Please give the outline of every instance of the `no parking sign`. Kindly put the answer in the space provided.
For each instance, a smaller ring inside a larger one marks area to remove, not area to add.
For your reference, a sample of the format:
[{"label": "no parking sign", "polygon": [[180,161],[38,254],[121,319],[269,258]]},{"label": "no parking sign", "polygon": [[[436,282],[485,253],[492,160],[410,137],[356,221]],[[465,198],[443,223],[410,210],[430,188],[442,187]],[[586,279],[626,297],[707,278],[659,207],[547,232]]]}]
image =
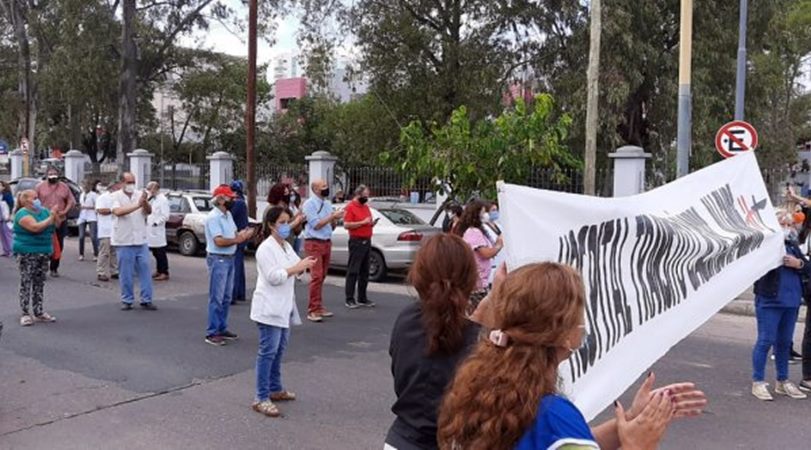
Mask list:
[{"label": "no parking sign", "polygon": [[749,123],[742,121],[733,121],[722,126],[717,133],[715,140],[715,145],[718,152],[725,158],[729,158],[738,154],[755,150],[758,144],[758,135],[754,127]]}]

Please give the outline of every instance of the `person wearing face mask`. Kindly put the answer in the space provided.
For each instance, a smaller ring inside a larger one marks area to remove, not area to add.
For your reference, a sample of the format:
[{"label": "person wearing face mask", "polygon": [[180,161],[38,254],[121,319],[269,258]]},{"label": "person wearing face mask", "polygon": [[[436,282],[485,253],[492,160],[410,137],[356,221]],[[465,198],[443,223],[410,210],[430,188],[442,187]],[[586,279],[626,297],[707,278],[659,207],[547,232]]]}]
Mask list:
[{"label": "person wearing face mask", "polygon": [[165,195],[160,192],[160,184],[156,181],[152,181],[147,184],[148,200],[152,210],[147,219],[148,229],[148,241],[149,247],[156,261],[156,270],[152,277],[154,281],[165,281],[169,279],[169,271],[168,260],[166,250],[167,246],[166,233],[166,223],[169,219],[170,211],[169,202]]},{"label": "person wearing face mask", "polygon": [[581,277],[573,268],[555,263],[547,262],[526,265],[509,274],[496,288],[492,300],[494,304],[493,329],[479,340],[469,357],[460,364],[439,408],[437,443],[439,449],[550,449],[573,450],[602,449],[653,450],[657,448],[673,418],[700,415],[706,403],[706,397],[691,383],[680,383],[653,390],[654,376],[649,373],[628,411],[615,401],[615,418],[591,428],[576,406],[560,393],[558,366],[586,342],[585,307],[585,291]]},{"label": "person wearing face mask", "polygon": [[[359,185],[355,191],[355,198],[345,207],[344,227],[348,230],[349,236],[348,247],[349,251],[348,264],[345,287],[345,306],[350,309],[361,307],[374,307],[375,303],[368,299],[367,290],[370,266],[371,242],[374,226],[378,223],[373,218],[368,204],[369,190],[365,185]],[[355,291],[357,285],[358,294],[357,301],[355,297]]]},{"label": "person wearing face mask", "polygon": [[811,276],[811,266],[799,247],[793,213],[781,209],[776,212],[785,239],[785,251],[781,266],[769,272],[756,282],[754,287],[757,324],[757,340],[752,353],[752,395],[761,400],[768,401],[774,400],[765,381],[765,367],[769,350],[773,348],[776,368],[776,380],[775,393],[795,399],[803,399],[807,397],[794,383],[788,380],[788,367],[793,336],[803,293],[802,276]]},{"label": "person wearing face mask", "polygon": [[476,289],[471,295],[468,313],[472,314],[482,299],[486,296],[490,283],[490,277],[492,270],[492,260],[503,250],[503,240],[500,235],[493,243],[488,239],[485,224],[489,219],[488,204],[481,200],[475,200],[467,205],[453,232],[462,237],[474,251],[478,267],[479,279]]},{"label": "person wearing face mask", "polygon": [[312,322],[321,322],[324,318],[328,318],[334,315],[323,306],[322,287],[329,267],[332,247],[331,241],[334,225],[344,216],[344,211],[335,211],[329,200],[330,191],[326,181],[322,179],[317,179],[311,183],[312,196],[304,203],[302,211],[306,221],[304,235],[304,249],[306,255],[315,259],[316,263],[312,268],[309,289],[309,302],[307,319]]},{"label": "person wearing face mask", "polygon": [[97,225],[99,244],[99,255],[96,266],[97,280],[105,282],[118,278],[118,261],[115,247],[111,245],[111,241],[113,230],[113,218],[112,211],[113,199],[112,194],[120,189],[120,184],[115,184],[108,187],[106,191],[99,196],[96,202]]},{"label": "person wearing face mask", "polygon": [[21,326],[29,326],[37,322],[54,322],[56,318],[43,311],[44,293],[44,286],[50,256],[53,251],[52,236],[55,225],[59,220],[57,215],[43,206],[35,190],[25,190],[18,197],[18,209],[14,215],[14,235],[13,250],[18,256],[20,275],[20,305],[22,312],[20,322]]},{"label": "person wearing face mask", "polygon": [[[236,195],[230,208],[231,214],[237,227],[237,231],[241,231],[245,229],[249,226],[249,220],[247,204],[244,195],[244,183],[239,180],[235,180],[229,185]],[[246,300],[246,281],[244,261],[244,253],[247,243],[242,243],[237,246],[237,250],[234,257],[234,282],[232,300],[232,305]]]},{"label": "person wearing face mask", "polygon": [[78,222],[79,226],[79,261],[84,261],[85,235],[86,237],[88,226],[90,231],[90,238],[93,249],[93,261],[97,260],[99,251],[98,242],[98,232],[97,221],[96,204],[98,197],[98,181],[94,181],[86,180],[85,187],[80,197],[80,201],[81,209]]},{"label": "person wearing face mask", "polygon": [[152,311],[158,309],[153,303],[153,287],[150,269],[150,257],[148,243],[148,233],[147,218],[152,212],[147,191],[137,191],[134,174],[126,172],[121,176],[122,189],[112,194],[112,200],[113,230],[111,240],[111,244],[116,247],[119,270],[119,284],[121,292],[121,310],[126,311],[133,310],[134,296],[134,277],[137,272],[139,280],[140,294],[140,305],[142,309]]},{"label": "person wearing face mask", "polygon": [[209,290],[208,323],[205,338],[205,342],[215,346],[225,345],[227,341],[235,340],[239,337],[228,329],[228,315],[233,293],[234,269],[234,257],[238,245],[248,241],[254,234],[252,227],[237,232],[237,227],[229,210],[230,204],[236,195],[229,185],[222,184],[213,190],[212,201],[214,207],[205,220],[205,228],[207,256],[206,261],[209,273]]},{"label": "person wearing face mask", "polygon": [[[489,241],[495,246],[500,238],[502,239],[502,230],[498,223],[500,216],[498,204],[494,202],[490,204],[490,206],[487,217],[482,216],[483,222],[483,227]],[[492,285],[497,269],[505,260],[505,252],[499,252],[496,256],[491,259],[491,269],[488,281],[488,287]]]},{"label": "person wearing face mask", "polygon": [[293,246],[297,236],[302,230],[305,219],[303,214],[299,210],[293,211],[292,207],[294,198],[293,191],[289,185],[284,183],[278,183],[271,187],[268,196],[268,200],[269,206],[280,206],[291,210],[293,214],[290,224],[293,231],[288,238],[288,242]]},{"label": "person wearing face mask", "polygon": [[[67,184],[59,180],[60,173],[58,169],[54,167],[48,167],[46,174],[46,180],[38,184],[35,189],[39,198],[43,205],[57,216],[56,231],[60,249],[64,249],[64,239],[68,232],[67,223],[67,214],[76,205],[76,199]],[[50,262],[50,272],[52,277],[59,277],[58,271],[60,264],[60,258],[52,258]]]},{"label": "person wearing face mask", "polygon": [[280,411],[273,402],[294,401],[297,395],[284,389],[281,377],[281,364],[288,341],[291,325],[302,325],[295,301],[295,277],[300,276],[316,264],[316,259],[311,257],[301,260],[286,239],[292,232],[290,224],[292,213],[284,207],[274,206],[267,210],[263,222],[263,234],[266,238],[256,251],[257,275],[257,282],[252,301],[250,317],[256,323],[259,330],[259,346],[256,363],[256,397],[252,406],[253,410],[270,417],[280,417]]}]

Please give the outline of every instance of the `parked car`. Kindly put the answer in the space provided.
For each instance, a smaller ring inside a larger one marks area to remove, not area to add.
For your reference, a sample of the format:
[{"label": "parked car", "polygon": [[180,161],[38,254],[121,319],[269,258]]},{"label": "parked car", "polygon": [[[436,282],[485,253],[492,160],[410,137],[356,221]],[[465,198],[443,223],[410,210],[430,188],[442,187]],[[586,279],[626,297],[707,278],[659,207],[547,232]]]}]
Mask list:
[{"label": "parked car", "polygon": [[[167,244],[177,246],[179,252],[186,256],[194,256],[204,250],[206,241],[205,232],[205,221],[208,214],[214,207],[211,201],[211,194],[206,191],[183,191],[166,193],[170,209],[170,217],[166,224],[166,230]],[[254,219],[248,218],[253,225],[259,223]]]},{"label": "parked car", "polygon": [[[77,221],[80,211],[80,202],[81,189],[75,182],[65,177],[60,177],[60,181],[66,183],[74,196],[76,204],[67,214],[67,221],[70,234],[78,234],[78,229]],[[45,178],[22,177],[10,182],[12,192],[16,197],[17,193],[26,190],[32,190]]]},{"label": "parked car", "polygon": [[[374,230],[370,263],[370,281],[384,281],[390,271],[400,271],[408,269],[414,260],[416,253],[424,241],[437,234],[442,233],[440,229],[431,226],[409,211],[399,208],[384,208],[378,209],[370,207],[373,219],[380,219]],[[335,268],[346,268],[348,264],[348,231],[343,227],[341,222],[334,232],[332,238],[332,247],[331,266]],[[341,209],[346,205],[337,205],[337,209]]]}]

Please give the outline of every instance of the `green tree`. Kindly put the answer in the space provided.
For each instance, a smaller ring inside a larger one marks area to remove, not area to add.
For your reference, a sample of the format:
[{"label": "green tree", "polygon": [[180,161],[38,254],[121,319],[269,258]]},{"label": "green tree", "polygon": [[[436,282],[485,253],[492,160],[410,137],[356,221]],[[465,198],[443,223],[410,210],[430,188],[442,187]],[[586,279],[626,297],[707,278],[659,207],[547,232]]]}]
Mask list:
[{"label": "green tree", "polygon": [[456,199],[465,200],[477,194],[485,198],[496,198],[496,181],[502,180],[515,183],[526,183],[534,169],[547,168],[563,178],[562,169],[568,167],[580,167],[580,161],[571,155],[563,143],[568,135],[571,119],[567,114],[556,115],[552,96],[539,94],[529,106],[520,99],[513,109],[504,112],[494,119],[471,120],[465,107],[460,107],[453,112],[449,121],[443,125],[431,124],[429,133],[422,122],[414,121],[403,129],[400,137],[404,152],[401,156],[383,153],[381,159],[409,177],[412,184],[421,178],[429,178],[435,181],[439,192],[452,194]]}]

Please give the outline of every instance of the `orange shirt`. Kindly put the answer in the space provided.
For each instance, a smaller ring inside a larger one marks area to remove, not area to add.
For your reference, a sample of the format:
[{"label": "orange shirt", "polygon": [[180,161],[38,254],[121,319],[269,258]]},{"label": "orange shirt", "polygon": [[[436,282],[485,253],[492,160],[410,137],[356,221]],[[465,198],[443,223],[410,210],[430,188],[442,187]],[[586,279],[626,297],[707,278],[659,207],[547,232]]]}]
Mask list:
[{"label": "orange shirt", "polygon": [[[372,217],[371,211],[368,205],[362,204],[356,199],[350,202],[345,209],[344,223],[360,222],[366,219]],[[350,238],[365,239],[371,239],[373,232],[373,227],[371,223],[348,231]]]}]

